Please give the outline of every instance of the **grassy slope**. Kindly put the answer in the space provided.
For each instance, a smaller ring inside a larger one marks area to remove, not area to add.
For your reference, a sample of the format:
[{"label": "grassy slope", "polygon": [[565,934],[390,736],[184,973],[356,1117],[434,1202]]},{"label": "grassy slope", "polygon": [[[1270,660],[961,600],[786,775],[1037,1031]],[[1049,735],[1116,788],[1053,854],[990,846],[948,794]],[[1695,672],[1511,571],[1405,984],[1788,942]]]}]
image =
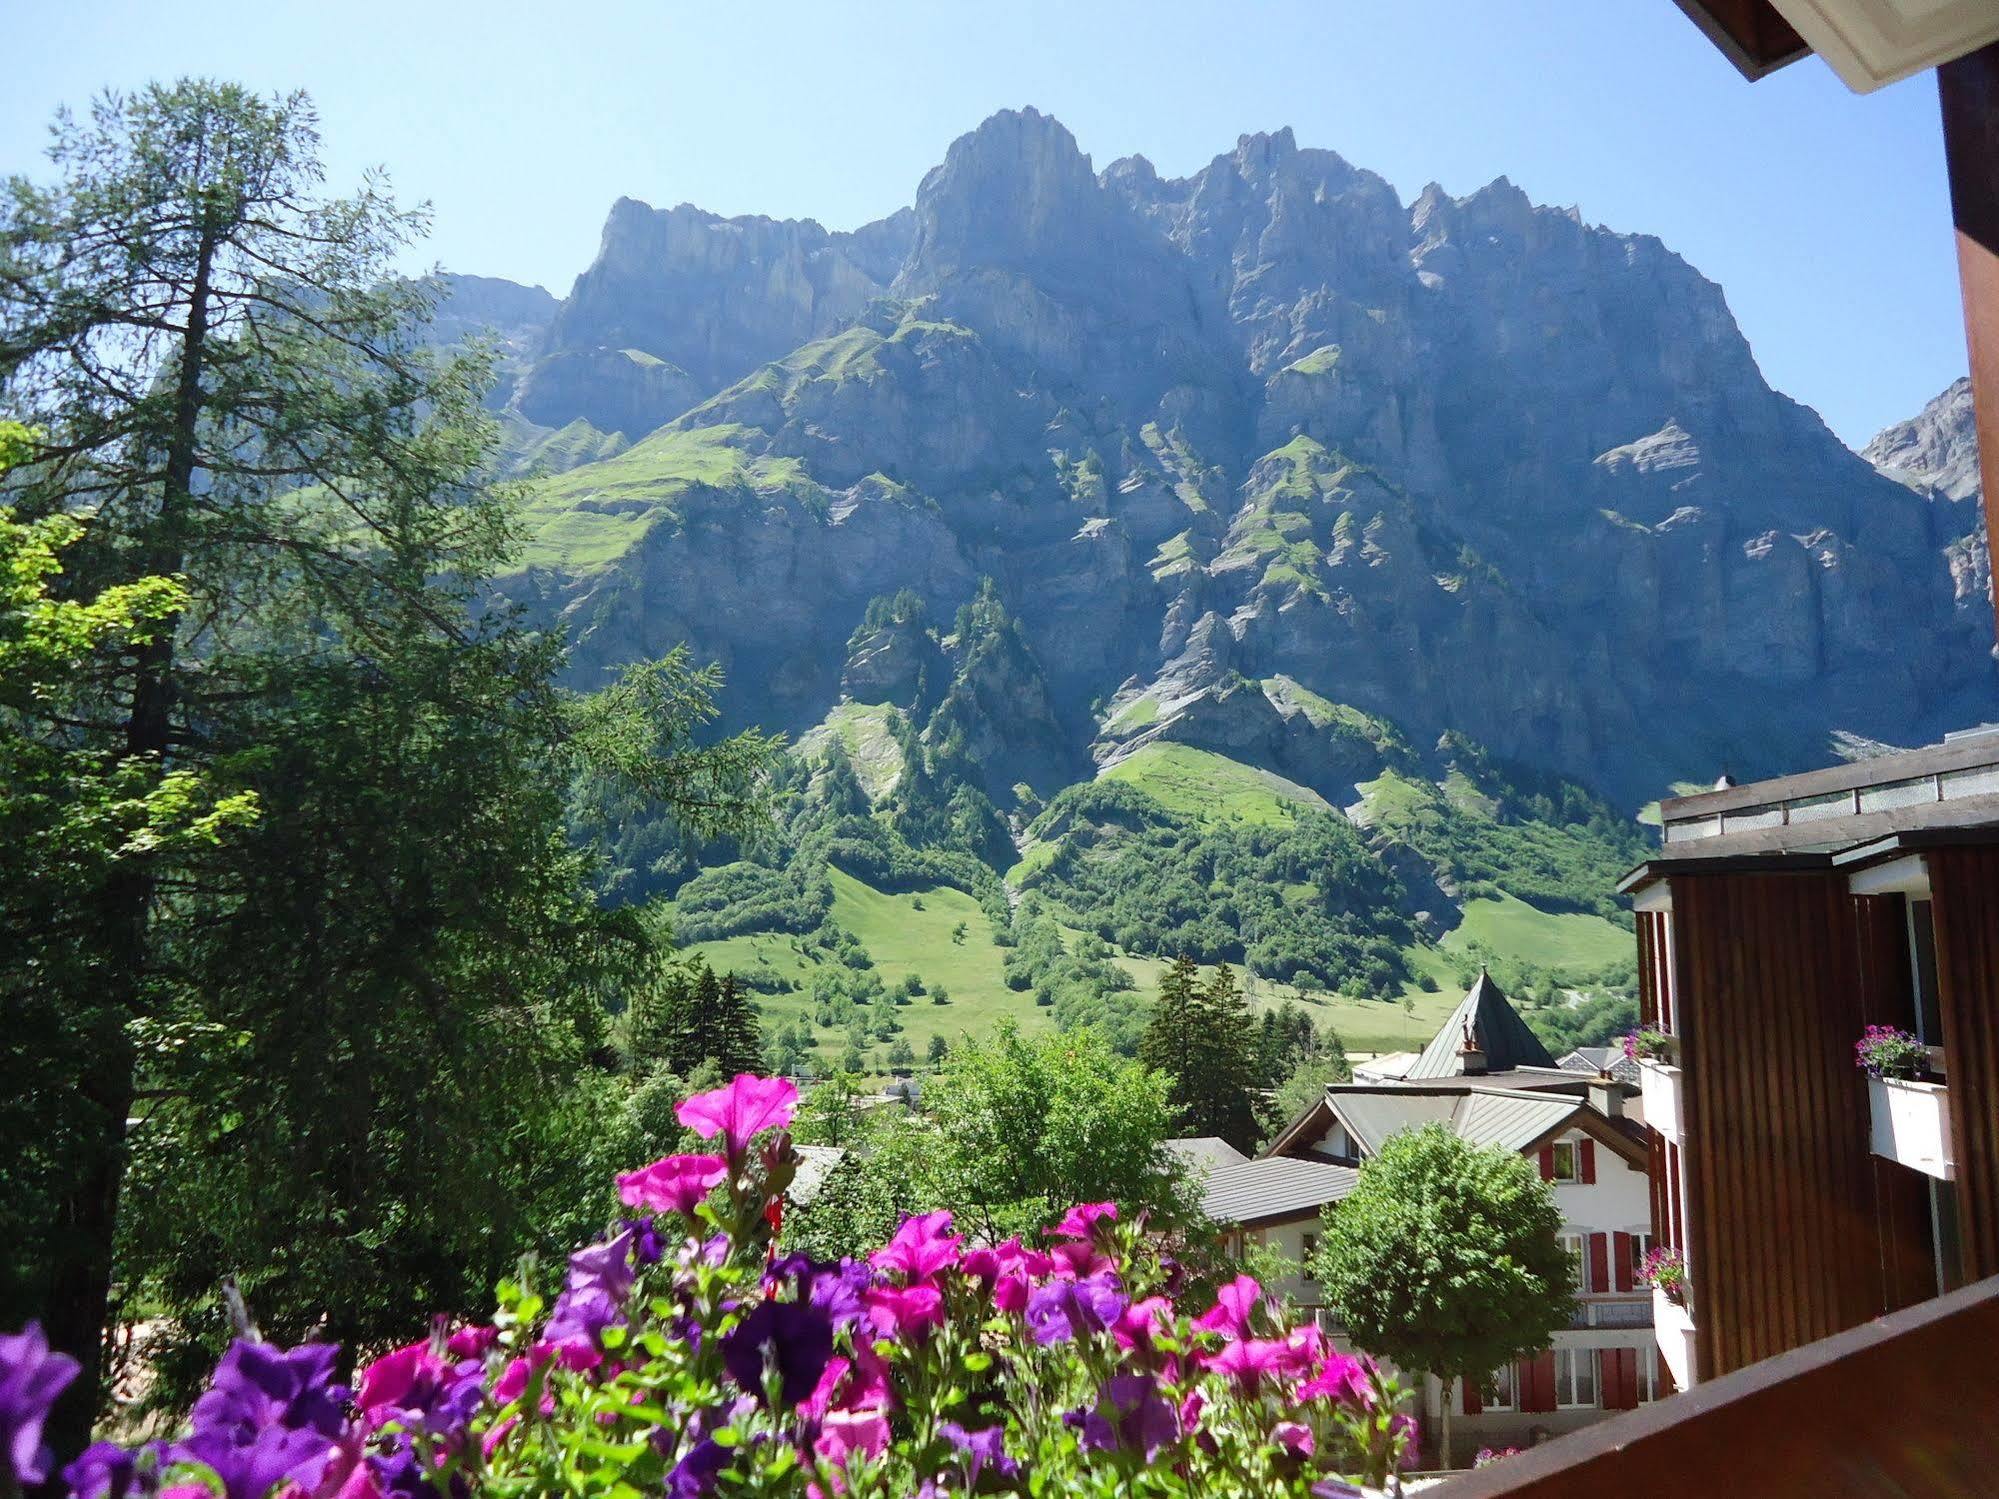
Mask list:
[{"label": "grassy slope", "polygon": [[[1048,1026],[1048,1012],[1035,1006],[1030,995],[1007,989],[1001,976],[1002,949],[992,941],[992,926],[976,900],[948,887],[913,893],[883,893],[835,868],[831,875],[835,893],[833,919],[865,944],[884,983],[893,989],[907,973],[917,972],[928,987],[946,986],[951,1002],[938,1007],[925,994],[901,1009],[905,1037],[921,1060],[931,1035],[941,1033],[953,1044],[966,1034],[988,1035],[1002,1019],[1012,1018],[1027,1032]],[[788,935],[771,932],[690,945],[688,952],[701,954],[718,971],[766,966],[800,984],[798,992],[759,997],[766,1026],[810,1014],[809,988],[818,963],[801,956]],[[845,1030],[816,1030],[823,1058],[834,1059],[846,1048]],[[950,932],[961,920],[966,926],[965,941],[954,944]]]},{"label": "grassy slope", "polygon": [[817,762],[830,738],[837,736],[852,762],[858,779],[871,799],[878,802],[895,788],[904,770],[901,752],[895,738],[891,720],[896,710],[891,705],[842,702],[831,709],[822,723],[800,736],[795,751],[808,762]]},{"label": "grassy slope", "polygon": [[1317,792],[1270,772],[1246,766],[1219,754],[1171,742],[1154,742],[1104,771],[1100,779],[1124,781],[1149,793],[1174,813],[1206,823],[1235,821],[1276,825],[1293,819],[1299,807],[1332,810]]}]

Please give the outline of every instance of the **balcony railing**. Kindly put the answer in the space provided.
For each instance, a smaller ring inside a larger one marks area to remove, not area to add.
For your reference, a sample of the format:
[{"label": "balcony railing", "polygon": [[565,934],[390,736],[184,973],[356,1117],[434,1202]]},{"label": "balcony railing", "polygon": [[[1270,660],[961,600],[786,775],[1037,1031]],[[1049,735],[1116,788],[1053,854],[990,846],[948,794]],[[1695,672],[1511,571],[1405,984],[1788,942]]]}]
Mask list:
[{"label": "balcony railing", "polygon": [[1571,1322],[1572,1329],[1602,1328],[1639,1328],[1652,1326],[1654,1322],[1654,1309],[1651,1295],[1589,1297],[1579,1300]]},{"label": "balcony railing", "polygon": [[1955,1174],[1947,1088],[1942,1084],[1896,1079],[1869,1079],[1872,1153],[1942,1180],[1954,1179]]}]

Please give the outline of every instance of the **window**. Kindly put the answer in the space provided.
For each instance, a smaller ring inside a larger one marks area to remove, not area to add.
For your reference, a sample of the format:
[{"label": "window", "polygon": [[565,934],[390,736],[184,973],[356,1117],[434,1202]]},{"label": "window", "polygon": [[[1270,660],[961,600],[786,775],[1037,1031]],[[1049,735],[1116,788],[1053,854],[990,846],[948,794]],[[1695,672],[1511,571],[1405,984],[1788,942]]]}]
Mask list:
[{"label": "window", "polygon": [[1588,1294],[1586,1242],[1581,1234],[1562,1233],[1558,1237],[1558,1242],[1565,1253],[1570,1256],[1573,1264],[1572,1277],[1573,1288],[1578,1295]]},{"label": "window", "polygon": [[1598,1403],[1598,1386],[1595,1350],[1586,1348],[1564,1348],[1555,1350],[1555,1383],[1556,1403],[1559,1408],[1595,1407]]},{"label": "window", "polygon": [[1629,1248],[1630,1274],[1633,1286],[1642,1288],[1641,1281],[1644,1271],[1644,1263],[1653,1246],[1652,1234],[1646,1230],[1635,1230],[1627,1235]]},{"label": "window", "polygon": [[1916,1017],[1915,1033],[1926,1045],[1942,1045],[1943,1039],[1938,999],[1934,928],[1931,902],[1926,899],[1910,899],[1907,906]]},{"label": "window", "polygon": [[1635,1374],[1635,1389],[1636,1399],[1639,1404],[1649,1403],[1658,1398],[1657,1373],[1659,1355],[1654,1348],[1640,1348],[1636,1351]]},{"label": "window", "polygon": [[1553,1148],[1552,1180],[1558,1182],[1575,1182],[1579,1180],[1578,1147],[1572,1140],[1554,1143]]},{"label": "window", "polygon": [[1310,1262],[1316,1253],[1319,1243],[1319,1234],[1308,1232],[1302,1235],[1303,1259],[1308,1270]]},{"label": "window", "polygon": [[1514,1411],[1517,1407],[1517,1391],[1515,1366],[1509,1363],[1494,1371],[1489,1388],[1492,1393],[1483,1400],[1485,1411]]}]

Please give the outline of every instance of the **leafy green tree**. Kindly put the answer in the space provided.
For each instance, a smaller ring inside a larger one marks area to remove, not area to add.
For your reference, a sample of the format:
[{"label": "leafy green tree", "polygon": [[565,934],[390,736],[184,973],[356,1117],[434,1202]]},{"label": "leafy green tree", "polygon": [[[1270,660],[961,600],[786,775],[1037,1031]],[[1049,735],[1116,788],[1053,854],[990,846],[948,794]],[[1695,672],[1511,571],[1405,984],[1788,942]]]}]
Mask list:
[{"label": "leafy green tree", "polygon": [[1550,1188],[1518,1152],[1471,1145],[1440,1124],[1395,1134],[1361,1169],[1356,1190],[1326,1212],[1319,1248],[1309,1268],[1357,1345],[1407,1370],[1432,1374],[1446,1385],[1440,1455],[1450,1466],[1450,1381],[1460,1378],[1484,1383],[1505,1363],[1542,1352],[1574,1313],[1573,1262],[1557,1240],[1563,1219]]},{"label": "leafy green tree", "polygon": [[935,1033],[929,1039],[927,1051],[927,1060],[933,1068],[941,1064],[948,1054],[948,1044],[945,1037],[940,1033]]},{"label": "leafy green tree", "polygon": [[[311,106],[198,80],[101,100],[88,119],[58,118],[49,186],[13,179],[0,188],[0,392],[39,432],[8,488],[18,514],[40,528],[87,510],[93,517],[65,558],[65,595],[100,600],[134,588],[171,604],[7,719],[10,743],[92,756],[168,824],[255,807],[222,837],[124,837],[114,858],[0,875],[0,926],[15,930],[62,896],[46,940],[66,945],[61,968],[0,976],[0,1074],[10,1078],[0,1146],[15,1201],[63,1230],[6,1265],[5,1301],[38,1310],[54,1341],[86,1364],[50,1431],[60,1450],[79,1446],[96,1404],[111,1274],[166,1314],[154,1388],[171,1401],[182,1371],[213,1361],[218,1273],[240,1269],[266,1332],[292,1341],[318,1328],[354,1348],[392,1336],[416,1314],[475,1306],[496,1269],[531,1243],[555,1247],[605,1205],[560,1173],[619,1130],[624,1111],[602,1074],[605,1004],[657,961],[656,941],[637,919],[596,908],[590,860],[564,836],[564,793],[583,768],[624,776],[701,827],[751,819],[761,798],[762,741],[687,751],[689,726],[711,711],[712,678],[661,662],[586,700],[557,688],[563,646],[486,601],[485,585],[517,548],[519,494],[489,480],[484,354],[433,355],[422,328],[434,287],[390,274],[423,215],[397,209],[376,180],[345,200],[323,196]],[[6,819],[33,810],[9,752]],[[142,1214],[120,1213],[127,1174]]]},{"label": "leafy green tree", "polygon": [[899,1073],[906,1073],[914,1067],[915,1059],[914,1051],[907,1040],[899,1038],[889,1048],[886,1055],[887,1064],[890,1070]]}]

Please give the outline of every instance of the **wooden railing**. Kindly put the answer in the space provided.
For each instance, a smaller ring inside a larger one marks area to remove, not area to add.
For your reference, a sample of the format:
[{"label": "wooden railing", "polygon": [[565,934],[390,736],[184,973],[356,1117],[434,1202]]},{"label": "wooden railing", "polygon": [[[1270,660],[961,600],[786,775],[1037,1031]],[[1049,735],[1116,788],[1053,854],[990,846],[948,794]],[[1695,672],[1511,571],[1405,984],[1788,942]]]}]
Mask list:
[{"label": "wooden railing", "polygon": [[1445,1499],[1632,1499],[1737,1496],[1743,1499],[1831,1499],[1835,1496],[1992,1496],[1999,1495],[1999,1276],[1740,1370],[1450,1480],[1437,1491]]}]

